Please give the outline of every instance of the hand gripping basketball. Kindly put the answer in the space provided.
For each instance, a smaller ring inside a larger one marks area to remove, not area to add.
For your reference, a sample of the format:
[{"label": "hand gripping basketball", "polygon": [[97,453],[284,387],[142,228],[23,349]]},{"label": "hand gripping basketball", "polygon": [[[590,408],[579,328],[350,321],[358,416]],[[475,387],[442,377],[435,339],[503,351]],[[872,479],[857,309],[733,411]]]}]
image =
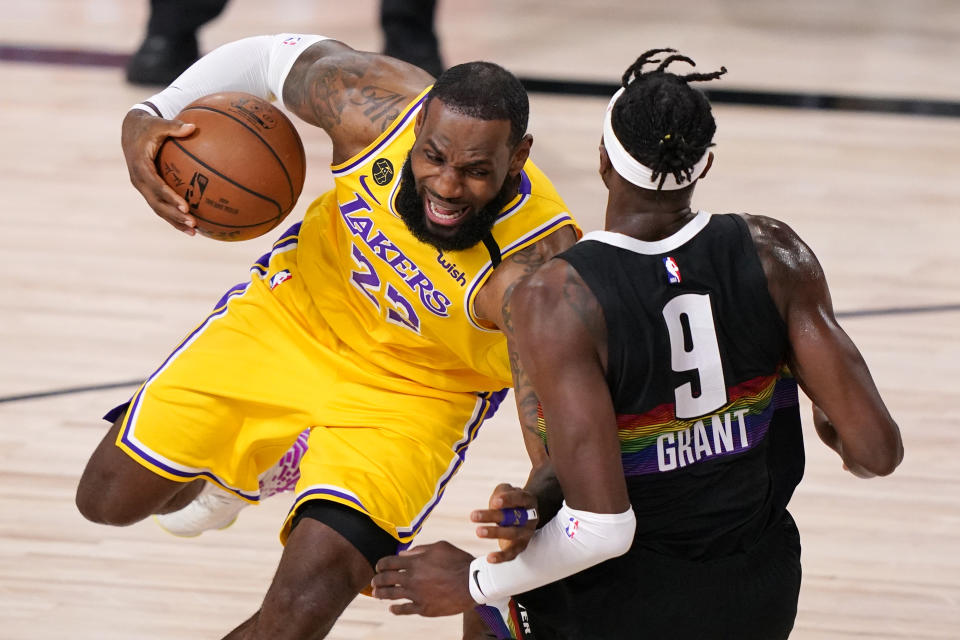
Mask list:
[{"label": "hand gripping basketball", "polygon": [[294,207],[302,190],[305,176],[305,158],[303,146],[295,127],[281,111],[268,102],[255,96],[239,92],[225,92],[202,97],[179,112],[178,119],[196,125],[195,131],[186,137],[170,137],[162,144],[156,158],[157,171],[168,185],[185,200],[201,234],[220,240],[243,240],[259,236],[276,227]]},{"label": "hand gripping basketball", "polygon": [[161,144],[169,137],[183,137],[193,133],[195,125],[155,117],[142,110],[136,109],[128,112],[122,124],[121,143],[131,183],[138,190],[155,213],[179,230],[194,236],[196,221],[190,214],[186,201],[161,179],[157,172],[154,161]]}]

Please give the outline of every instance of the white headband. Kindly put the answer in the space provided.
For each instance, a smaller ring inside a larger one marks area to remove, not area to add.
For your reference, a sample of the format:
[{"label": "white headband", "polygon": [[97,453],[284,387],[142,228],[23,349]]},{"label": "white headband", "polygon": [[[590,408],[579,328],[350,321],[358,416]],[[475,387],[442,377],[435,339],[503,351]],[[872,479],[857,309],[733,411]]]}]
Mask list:
[{"label": "white headband", "polygon": [[[603,128],[603,140],[606,151],[615,170],[626,180],[639,187],[646,189],[657,190],[661,178],[659,175],[656,181],[652,180],[652,170],[639,162],[626,151],[613,131],[612,122],[612,111],[617,99],[624,93],[624,88],[620,88],[613,96],[606,109]],[[660,190],[678,190],[689,186],[698,179],[706,166],[709,158],[709,150],[691,167],[690,180],[679,183],[672,173],[667,173]]]}]

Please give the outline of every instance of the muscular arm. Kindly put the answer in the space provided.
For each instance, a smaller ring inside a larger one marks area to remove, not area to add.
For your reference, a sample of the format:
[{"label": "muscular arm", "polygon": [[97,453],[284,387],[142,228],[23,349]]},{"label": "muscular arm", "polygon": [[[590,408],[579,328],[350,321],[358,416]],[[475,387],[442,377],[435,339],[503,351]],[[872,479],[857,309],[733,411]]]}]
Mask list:
[{"label": "muscular arm", "polygon": [[815,404],[814,420],[818,436],[841,456],[848,470],[861,477],[890,474],[902,460],[903,450],[899,429],[887,410],[865,362],[854,343],[838,324],[823,271],[812,251],[790,228],[778,221],[758,216],[747,216],[747,221],[767,277],[770,293],[786,324],[790,343],[790,366],[800,385]]},{"label": "muscular arm", "polygon": [[490,602],[546,584],[628,551],[634,535],[635,521],[623,475],[615,413],[605,378],[603,356],[607,350],[597,338],[606,332],[603,315],[595,299],[569,264],[555,259],[515,286],[511,299],[511,319],[519,360],[541,398],[548,428],[551,462],[567,502],[558,514],[534,535],[526,549],[509,562],[495,564],[481,559],[468,560],[461,551],[444,542],[413,549],[408,555],[384,558],[378,562],[373,596],[385,599],[410,599],[409,603],[390,606],[396,614],[447,615],[468,608],[473,602]]},{"label": "muscular arm", "polygon": [[[537,507],[541,524],[550,519],[561,507],[563,496],[537,428],[537,408],[539,402],[532,385],[522,366],[515,345],[513,321],[512,294],[516,287],[554,256],[568,248],[577,241],[573,228],[565,227],[538,242],[512,255],[497,267],[493,275],[480,292],[476,305],[478,316],[501,329],[507,338],[507,345],[522,436],[532,467],[524,488],[525,493],[508,484],[502,484],[495,488],[489,504],[490,510],[477,510],[471,516],[474,522],[497,523],[499,519],[494,510],[501,507]],[[491,561],[505,561],[513,558],[525,548],[537,523],[532,521],[525,527],[484,526],[478,529],[479,537],[499,540],[500,551],[490,554]],[[528,505],[531,495],[534,502]]]},{"label": "muscular arm", "polygon": [[417,67],[384,55],[355,50],[336,40],[326,40],[313,44],[296,60],[283,86],[284,105],[305,121],[326,130],[334,145],[333,164],[345,161],[363,149],[381,134],[410,102],[432,82],[432,76]]},{"label": "muscular arm", "polygon": [[[287,107],[308,123],[321,127],[329,134],[333,143],[333,163],[339,164],[359,152],[376,139],[432,80],[430,75],[415,66],[381,55],[356,51],[334,39],[314,42],[315,36],[306,36],[303,50],[288,47],[282,36],[253,36],[227,44],[202,57],[170,86],[147,100],[149,111],[131,110],[123,120],[121,142],[131,181],[153,210],[177,229],[193,235],[196,222],[183,198],[165,183],[157,172],[154,159],[159,147],[168,136],[183,137],[194,132],[194,125],[157,117],[153,113],[172,118],[197,97],[221,91],[244,91],[265,98],[281,91]],[[290,61],[294,63],[284,81],[282,91],[276,86]]]},{"label": "muscular arm", "polygon": [[598,513],[622,513],[630,506],[623,475],[615,412],[605,376],[606,336],[603,314],[595,298],[572,267],[564,261],[554,260],[518,286],[514,294],[514,333],[521,362],[541,401],[548,429],[551,462],[567,504],[572,508]]},{"label": "muscular arm", "polygon": [[537,429],[537,413],[538,399],[531,383],[522,366],[516,349],[513,323],[514,307],[511,296],[518,284],[527,278],[554,256],[576,243],[576,235],[572,227],[563,227],[540,241],[510,256],[500,264],[478,295],[476,309],[478,316],[499,328],[506,335],[516,401],[525,445],[535,471],[540,466],[549,462]]}]

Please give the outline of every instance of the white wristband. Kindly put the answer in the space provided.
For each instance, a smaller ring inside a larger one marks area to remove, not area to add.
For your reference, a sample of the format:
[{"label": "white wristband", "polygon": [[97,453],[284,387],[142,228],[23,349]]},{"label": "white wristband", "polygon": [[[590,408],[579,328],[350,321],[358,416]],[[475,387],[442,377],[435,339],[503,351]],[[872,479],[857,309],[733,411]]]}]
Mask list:
[{"label": "white wristband", "polygon": [[564,503],[558,514],[534,535],[526,549],[512,561],[494,564],[488,563],[484,557],[472,560],[468,579],[471,596],[480,604],[487,604],[550,583],[626,552],[632,544],[636,523],[632,508],[620,514],[603,514],[571,509]]},{"label": "white wristband", "polygon": [[129,111],[140,110],[145,111],[153,115],[158,115],[155,109],[149,105],[144,103],[138,103],[130,107]]},{"label": "white wristband", "polygon": [[282,96],[282,85],[297,58],[311,45],[326,38],[320,35],[281,34],[250,37],[223,45],[203,57],[186,70],[168,87],[134,108],[141,108],[152,104],[163,118],[171,119],[190,103],[203,96],[222,91],[241,91],[272,100]]}]

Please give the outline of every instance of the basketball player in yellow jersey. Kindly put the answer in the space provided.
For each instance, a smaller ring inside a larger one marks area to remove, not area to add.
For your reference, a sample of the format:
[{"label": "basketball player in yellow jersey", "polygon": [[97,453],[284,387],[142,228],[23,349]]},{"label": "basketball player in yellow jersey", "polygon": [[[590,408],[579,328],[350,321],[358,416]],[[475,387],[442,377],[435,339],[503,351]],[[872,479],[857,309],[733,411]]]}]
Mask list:
[{"label": "basketball player in yellow jersey", "polygon": [[[158,215],[191,236],[195,222],[187,206],[158,176],[152,159],[166,136],[187,136],[194,127],[169,120],[197,96],[235,89],[266,97],[279,96],[293,113],[331,135],[335,188],[310,206],[302,224],[289,229],[252,268],[250,280],[228,292],[209,317],[193,330],[128,402],[113,413],[113,425],[90,459],[78,486],[77,505],[84,516],[96,522],[122,526],[158,513],[167,528],[186,535],[229,524],[242,504],[254,503],[299,472],[295,504],[283,526],[284,554],[260,610],[226,637],[233,638],[322,638],[352,599],[369,585],[377,560],[408,546],[439,499],[480,427],[515,380],[523,425],[534,429],[536,403],[508,348],[509,291],[536,267],[573,244],[580,233],[553,187],[528,159],[533,138],[526,134],[528,97],[514,76],[491,63],[471,63],[450,69],[436,80],[412,65],[316,36],[288,35],[249,38],[223,46],[197,62],[170,87],[129,111],[122,128],[122,144],[132,182]],[[299,462],[298,434],[309,428],[309,447]],[[292,468],[276,474],[278,461]]]}]

